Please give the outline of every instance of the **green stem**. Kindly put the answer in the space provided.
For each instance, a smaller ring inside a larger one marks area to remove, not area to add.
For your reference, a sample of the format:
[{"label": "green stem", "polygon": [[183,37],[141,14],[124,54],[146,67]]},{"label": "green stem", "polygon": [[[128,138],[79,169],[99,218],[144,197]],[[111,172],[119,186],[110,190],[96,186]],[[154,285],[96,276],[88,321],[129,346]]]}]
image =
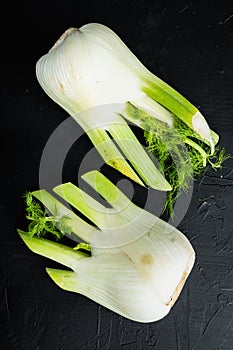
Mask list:
[{"label": "green stem", "polygon": [[157,168],[148,155],[133,133],[131,131],[127,124],[115,123],[108,127],[110,133],[119,146],[123,153],[146,184],[153,188],[163,191],[169,191],[172,189],[170,185],[165,178]]},{"label": "green stem", "polygon": [[[96,119],[94,119],[93,113],[86,113],[79,122],[106,163],[141,185],[144,186],[144,183],[153,188],[160,190],[171,190],[171,187],[156,167],[148,155],[146,151],[142,146],[120,113],[112,111],[109,111],[109,119],[103,120],[101,125],[96,124]],[[115,145],[114,141],[118,144],[119,148]],[[113,141],[109,134],[110,133],[113,139]],[[97,113],[101,114],[101,110]],[[104,110],[102,113],[106,113]]]},{"label": "green stem", "polygon": [[27,234],[20,230],[17,230],[20,236],[29,249],[35,253],[43,256],[66,266],[75,270],[77,270],[78,262],[83,259],[87,259],[89,256],[84,253],[79,251],[75,251],[71,248],[62,244],[55,242],[50,241],[46,239],[34,237],[29,237]]},{"label": "green stem", "polygon": [[78,275],[77,273],[70,271],[60,270],[56,269],[46,268],[46,271],[52,280],[61,288],[68,291],[79,293],[80,289],[79,291]]},{"label": "green stem", "polygon": [[203,159],[203,166],[206,167],[207,154],[206,153],[200,146],[190,139],[188,138],[187,137],[184,141],[184,142],[192,147],[198,151],[201,155]]},{"label": "green stem", "polygon": [[174,89],[166,83],[154,75],[152,73],[152,76],[145,80],[145,85],[141,88],[146,94],[165,107],[199,135],[200,135],[203,140],[206,140],[211,148],[211,154],[215,153],[214,152],[214,143],[212,134],[207,123],[205,119],[198,109],[184,97]]},{"label": "green stem", "polygon": [[84,180],[102,196],[111,206],[117,210],[120,210],[128,205],[132,205],[132,203],[127,196],[124,195],[121,190],[120,190],[109,180],[102,174],[99,172],[94,170],[87,173],[82,176],[83,180]]},{"label": "green stem", "polygon": [[55,193],[65,200],[71,205],[82,213],[96,225],[100,227],[103,220],[103,216],[107,211],[108,209],[91,197],[86,193],[72,183],[66,183],[58,186],[53,189]]},{"label": "green stem", "polygon": [[111,139],[106,130],[98,128],[93,129],[85,130],[95,147],[106,163],[119,171],[129,178],[143,186],[145,186],[141,180],[123,156],[114,143]]},{"label": "green stem", "polygon": [[59,225],[59,220],[65,224],[71,230],[68,230],[72,232],[80,238],[89,244],[92,235],[96,233],[96,228],[87,223],[79,217],[71,210],[70,210],[53,196],[48,192],[44,190],[33,191],[32,194],[33,196],[43,203],[43,204],[48,210],[56,219]]},{"label": "green stem", "polygon": [[148,80],[146,84],[142,89],[146,94],[165,107],[175,115],[181,119],[185,124],[192,128],[192,118],[199,110],[184,97],[173,88],[163,81],[157,77],[153,75],[153,80]]}]

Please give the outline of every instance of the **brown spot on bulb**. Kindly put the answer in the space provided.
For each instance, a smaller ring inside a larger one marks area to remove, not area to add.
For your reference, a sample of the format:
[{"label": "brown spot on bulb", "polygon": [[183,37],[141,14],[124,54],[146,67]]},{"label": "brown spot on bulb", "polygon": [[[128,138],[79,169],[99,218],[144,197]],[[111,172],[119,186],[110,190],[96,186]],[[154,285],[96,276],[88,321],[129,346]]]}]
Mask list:
[{"label": "brown spot on bulb", "polygon": [[59,83],[59,87],[62,92],[63,94],[64,92],[64,87],[62,83],[60,81]]},{"label": "brown spot on bulb", "polygon": [[141,263],[144,265],[152,265],[153,263],[153,257],[152,255],[148,253],[149,254],[145,254],[141,256]]}]

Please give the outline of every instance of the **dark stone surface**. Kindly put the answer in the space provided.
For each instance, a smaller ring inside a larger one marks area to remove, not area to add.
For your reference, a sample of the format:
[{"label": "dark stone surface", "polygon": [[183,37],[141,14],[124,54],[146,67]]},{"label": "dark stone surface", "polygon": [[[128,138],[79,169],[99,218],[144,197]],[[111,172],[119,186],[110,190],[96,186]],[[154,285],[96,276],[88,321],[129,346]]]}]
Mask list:
[{"label": "dark stone surface", "polygon": [[[40,160],[46,142],[52,132],[68,115],[46,96],[36,81],[35,66],[37,59],[47,52],[59,35],[70,26],[78,27],[89,22],[100,22],[112,28],[149,69],[189,98],[203,112],[211,127],[220,134],[220,145],[225,147],[228,153],[233,154],[233,5],[226,1],[158,1],[138,0],[125,2],[116,0],[104,1],[46,1],[35,2],[23,1],[13,4],[6,4],[3,13],[5,20],[1,38],[3,58],[1,104],[1,173],[0,206],[1,224],[0,247],[0,349],[51,350],[117,349],[132,350],[146,349],[171,350],[233,350],[233,159],[228,159],[220,171],[209,171],[195,183],[191,204],[178,228],[191,240],[197,256],[194,268],[178,300],[167,317],[158,322],[147,324],[132,322],[117,315],[80,295],[63,291],[53,284],[45,272],[45,267],[57,267],[54,263],[29,251],[17,235],[16,228],[26,228],[22,194],[38,188],[38,172]],[[82,150],[91,148],[90,143],[84,136],[82,143]],[[77,157],[77,164],[82,161],[83,151]]]}]

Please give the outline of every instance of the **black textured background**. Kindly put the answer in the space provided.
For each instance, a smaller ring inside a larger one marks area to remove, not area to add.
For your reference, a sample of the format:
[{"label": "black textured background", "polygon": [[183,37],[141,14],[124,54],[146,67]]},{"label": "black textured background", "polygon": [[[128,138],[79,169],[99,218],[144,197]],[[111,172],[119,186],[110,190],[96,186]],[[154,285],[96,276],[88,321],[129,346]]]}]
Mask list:
[{"label": "black textured background", "polygon": [[[100,22],[113,29],[149,69],[189,98],[205,115],[211,127],[220,134],[220,144],[233,155],[233,5],[226,1],[150,1],[146,0],[124,1],[111,0],[107,1],[47,1],[42,0],[37,2],[30,1],[10,2],[1,5],[2,18],[1,45],[2,66],[1,73],[1,131],[0,212],[1,216],[0,251],[0,349],[51,350],[81,350],[108,349],[137,350],[141,349],[176,350],[233,350],[233,159],[227,160],[220,171],[208,171],[202,179],[196,182],[190,207],[179,227],[191,241],[197,256],[194,268],[178,300],[169,315],[160,321],[149,324],[142,324],[130,321],[115,314],[80,295],[63,291],[52,282],[45,272],[45,266],[56,267],[54,263],[29,251],[17,235],[16,228],[26,228],[22,196],[25,191],[38,189],[38,173],[40,158],[46,142],[52,132],[68,115],[44,94],[35,78],[35,62],[48,51],[58,37],[70,26],[78,27],[89,22]],[[84,152],[91,145],[87,139],[82,138],[82,150],[76,160],[78,165]]]}]

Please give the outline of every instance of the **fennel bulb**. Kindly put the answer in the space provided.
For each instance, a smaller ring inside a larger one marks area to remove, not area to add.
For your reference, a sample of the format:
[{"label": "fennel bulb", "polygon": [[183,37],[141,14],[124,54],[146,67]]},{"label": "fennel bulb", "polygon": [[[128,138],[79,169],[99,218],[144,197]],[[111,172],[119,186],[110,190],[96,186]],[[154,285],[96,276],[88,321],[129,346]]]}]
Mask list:
[{"label": "fennel bulb", "polygon": [[[164,191],[168,191],[165,207],[172,213],[173,201],[179,196],[179,191],[188,189],[195,175],[202,173],[208,163],[214,168],[219,167],[226,158],[223,150],[219,153],[215,147],[219,138],[217,134],[210,129],[205,119],[199,110],[183,96],[147,69],[112,30],[105,26],[97,23],[91,23],[78,28],[69,28],[58,40],[48,53],[41,57],[36,64],[36,75],[39,83],[46,93],[78,122],[86,132],[106,163],[140,184]],[[159,162],[161,168],[157,169],[127,124],[126,119],[143,129],[148,150],[155,155]],[[110,138],[109,134],[116,141],[118,148]],[[99,111],[98,106],[104,107]]]},{"label": "fennel bulb", "polygon": [[214,142],[208,125],[201,113],[195,107],[176,91],[150,72],[146,68],[135,56],[112,30],[102,24],[92,23],[79,28],[69,28],[60,38],[50,50],[48,54],[40,58],[36,65],[36,71],[38,80],[45,92],[73,116],[82,111],[103,104],[123,103],[129,101],[136,103],[140,106],[155,110],[155,116],[172,125],[172,113],[181,119],[214,148]]},{"label": "fennel bulb", "polygon": [[[176,301],[192,269],[195,258],[195,253],[188,239],[176,228],[134,204],[114,185],[103,175],[95,170],[83,175],[83,179],[97,191],[112,207],[108,208],[98,202],[72,183],[65,183],[54,188],[54,192],[67,202],[67,207],[45,190],[36,191],[32,193],[33,197],[39,199],[49,211],[50,216],[45,217],[30,195],[28,202],[28,211],[31,222],[28,233],[18,231],[27,246],[34,252],[58,262],[68,267],[74,271],[47,269],[49,275],[57,285],[63,289],[82,294],[115,312],[127,318],[140,322],[152,322],[160,319],[167,315]],[[48,222],[49,224],[49,232],[53,234],[56,229],[71,238],[81,238],[90,248],[86,249],[86,245],[81,243],[73,249],[60,243],[43,238]],[[77,209],[96,226],[89,224],[68,209],[68,203]],[[50,222],[54,222],[54,229],[50,227]]]}]

